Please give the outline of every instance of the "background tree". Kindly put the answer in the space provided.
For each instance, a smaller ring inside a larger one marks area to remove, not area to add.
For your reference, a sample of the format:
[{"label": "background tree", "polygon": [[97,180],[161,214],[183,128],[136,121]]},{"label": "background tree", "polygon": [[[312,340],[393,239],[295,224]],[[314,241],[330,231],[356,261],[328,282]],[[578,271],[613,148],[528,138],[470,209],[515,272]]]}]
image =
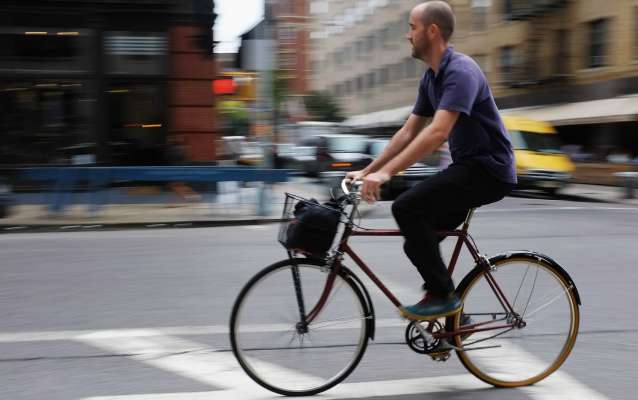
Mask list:
[{"label": "background tree", "polygon": [[313,120],[331,122],[340,122],[344,120],[341,108],[334,96],[327,92],[323,92],[313,91],[305,99],[306,110]]}]

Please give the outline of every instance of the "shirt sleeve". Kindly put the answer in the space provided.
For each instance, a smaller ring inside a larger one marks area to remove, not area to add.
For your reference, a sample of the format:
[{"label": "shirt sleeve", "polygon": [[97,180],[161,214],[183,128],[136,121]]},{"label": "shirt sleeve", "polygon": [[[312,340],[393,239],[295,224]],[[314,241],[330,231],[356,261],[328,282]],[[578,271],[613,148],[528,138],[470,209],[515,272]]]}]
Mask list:
[{"label": "shirt sleeve", "polygon": [[432,105],[428,97],[426,87],[426,76],[424,76],[420,83],[416,102],[412,111],[412,115],[413,114],[424,117],[430,117],[434,115],[434,110]]},{"label": "shirt sleeve", "polygon": [[476,74],[469,68],[451,70],[444,78],[442,94],[441,100],[439,104],[438,109],[461,112],[469,116],[478,95],[479,89],[479,80]]}]

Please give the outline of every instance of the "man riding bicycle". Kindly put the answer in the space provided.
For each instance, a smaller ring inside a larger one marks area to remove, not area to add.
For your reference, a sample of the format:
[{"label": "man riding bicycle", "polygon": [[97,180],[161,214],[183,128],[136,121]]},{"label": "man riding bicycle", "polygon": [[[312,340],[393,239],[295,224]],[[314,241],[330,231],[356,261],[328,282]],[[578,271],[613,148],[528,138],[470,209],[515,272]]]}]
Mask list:
[{"label": "man riding bicycle", "polygon": [[[445,141],[449,142],[453,162],[447,168],[403,193],[393,203],[392,212],[405,239],[404,250],[425,281],[426,296],[419,302],[401,310],[403,316],[410,319],[427,320],[455,314],[463,307],[461,301],[454,293],[454,285],[440,254],[438,230],[452,230],[463,222],[469,209],[495,202],[505,197],[517,182],[512,146],[484,74],[473,59],[454,50],[448,43],[454,30],[455,18],[451,7],[444,1],[428,1],[415,7],[410,14],[409,31],[406,36],[412,45],[412,56],[425,62],[430,67],[421,80],[416,101],[411,115],[401,129],[397,131],[381,155],[363,170],[350,172],[345,177],[351,181],[362,180],[361,196],[366,201],[372,203],[379,199],[381,185],[425,156],[434,153]],[[433,121],[426,127],[429,116]]]}]

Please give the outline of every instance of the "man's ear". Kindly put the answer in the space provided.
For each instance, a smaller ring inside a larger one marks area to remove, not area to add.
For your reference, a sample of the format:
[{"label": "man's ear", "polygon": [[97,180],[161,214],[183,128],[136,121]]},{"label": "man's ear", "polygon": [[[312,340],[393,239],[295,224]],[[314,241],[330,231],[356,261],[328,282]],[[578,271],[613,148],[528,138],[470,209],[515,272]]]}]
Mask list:
[{"label": "man's ear", "polygon": [[429,25],[428,29],[428,33],[432,35],[435,35],[436,33],[440,33],[440,28],[435,24],[433,23]]}]

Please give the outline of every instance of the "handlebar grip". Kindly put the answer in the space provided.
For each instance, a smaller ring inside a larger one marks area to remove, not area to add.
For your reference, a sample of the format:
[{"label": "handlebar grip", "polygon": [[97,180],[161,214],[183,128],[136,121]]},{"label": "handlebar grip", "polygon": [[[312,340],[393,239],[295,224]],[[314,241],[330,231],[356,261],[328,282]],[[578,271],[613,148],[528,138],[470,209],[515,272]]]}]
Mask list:
[{"label": "handlebar grip", "polygon": [[341,183],[341,187],[342,191],[347,195],[349,195],[352,193],[349,189],[353,187],[354,187],[356,191],[363,183],[362,181],[355,181],[351,183],[350,184],[350,180],[344,178]]}]

